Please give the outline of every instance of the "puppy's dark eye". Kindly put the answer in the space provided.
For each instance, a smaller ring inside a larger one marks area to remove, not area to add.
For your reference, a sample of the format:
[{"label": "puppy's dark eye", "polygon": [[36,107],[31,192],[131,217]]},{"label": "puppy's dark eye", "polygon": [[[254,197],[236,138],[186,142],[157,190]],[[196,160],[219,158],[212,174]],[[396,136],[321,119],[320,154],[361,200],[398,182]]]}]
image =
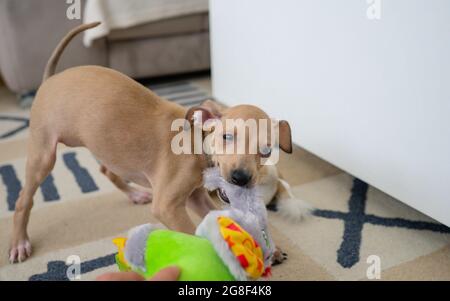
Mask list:
[{"label": "puppy's dark eye", "polygon": [[223,140],[228,141],[232,141],[234,137],[233,136],[232,134],[224,134],[223,136]]},{"label": "puppy's dark eye", "polygon": [[261,157],[266,158],[270,157],[272,149],[269,147],[262,147],[260,151]]}]

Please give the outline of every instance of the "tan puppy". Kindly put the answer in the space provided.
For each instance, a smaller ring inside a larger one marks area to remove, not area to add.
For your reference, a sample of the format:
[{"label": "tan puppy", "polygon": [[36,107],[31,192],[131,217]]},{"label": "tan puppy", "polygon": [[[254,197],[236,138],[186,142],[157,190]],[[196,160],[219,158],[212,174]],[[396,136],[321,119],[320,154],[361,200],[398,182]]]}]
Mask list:
[{"label": "tan puppy", "polygon": [[[97,66],[82,66],[68,69],[58,74],[54,74],[57,61],[65,47],[75,35],[89,28],[97,26],[99,22],[76,27],[62,40],[53,53],[47,65],[42,84],[37,93],[31,110],[30,125],[30,133],[25,183],[16,205],[10,253],[10,262],[22,261],[31,255],[31,246],[27,232],[27,226],[35,192],[54,167],[56,156],[56,147],[59,142],[69,146],[83,146],[89,149],[101,164],[101,169],[119,189],[123,191],[135,202],[146,202],[153,200],[151,207],[152,214],[170,229],[194,234],[195,227],[186,212],[186,204],[203,218],[214,207],[206,191],[202,186],[202,172],[212,161],[219,165],[224,178],[238,185],[253,185],[258,177],[260,154],[227,155],[213,156],[186,154],[175,155],[171,148],[171,140],[178,133],[171,131],[171,124],[176,119],[185,118],[190,121],[195,112],[202,112],[205,121],[210,118],[235,119],[270,119],[263,111],[253,106],[236,106],[223,111],[220,116],[211,103],[207,103],[203,106],[187,110],[176,104],[162,99],[148,89],[125,75],[113,70]],[[279,147],[288,152],[292,151],[289,124],[284,121],[279,124],[280,132]],[[152,195],[129,185],[127,181],[152,189]]]}]

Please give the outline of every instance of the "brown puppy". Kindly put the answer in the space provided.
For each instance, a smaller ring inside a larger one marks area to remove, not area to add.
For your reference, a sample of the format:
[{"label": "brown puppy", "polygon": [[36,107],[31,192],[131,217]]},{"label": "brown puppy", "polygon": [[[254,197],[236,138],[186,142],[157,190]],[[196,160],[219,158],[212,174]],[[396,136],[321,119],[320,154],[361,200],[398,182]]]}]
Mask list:
[{"label": "brown puppy", "polygon": [[[89,149],[101,164],[101,169],[120,190],[124,191],[134,202],[146,202],[153,200],[151,207],[152,214],[170,229],[194,234],[195,228],[186,211],[186,204],[202,217],[215,208],[202,185],[202,173],[211,161],[219,165],[224,178],[241,185],[252,185],[258,176],[260,154],[246,155],[228,155],[212,156],[212,161],[207,155],[181,154],[176,156],[171,147],[171,141],[177,133],[170,130],[173,120],[186,118],[189,122],[195,112],[202,112],[206,118],[217,118],[218,114],[210,103],[188,111],[182,107],[159,97],[148,89],[125,75],[113,70],[97,66],[82,66],[68,69],[58,74],[54,74],[57,61],[65,47],[75,35],[89,28],[97,26],[99,22],[80,26],[71,31],[56,48],[47,65],[43,82],[37,93],[31,110],[27,165],[25,183],[16,205],[10,253],[10,262],[22,261],[31,255],[31,246],[27,232],[27,226],[35,192],[53,168],[56,157],[56,147],[59,142],[69,146],[83,146]],[[223,111],[221,116],[224,120],[237,118],[250,119],[270,119],[264,112],[253,106],[239,106]],[[290,132],[288,122],[280,122],[280,147],[289,153],[291,149]],[[127,180],[152,189],[152,195],[129,185]]]}]

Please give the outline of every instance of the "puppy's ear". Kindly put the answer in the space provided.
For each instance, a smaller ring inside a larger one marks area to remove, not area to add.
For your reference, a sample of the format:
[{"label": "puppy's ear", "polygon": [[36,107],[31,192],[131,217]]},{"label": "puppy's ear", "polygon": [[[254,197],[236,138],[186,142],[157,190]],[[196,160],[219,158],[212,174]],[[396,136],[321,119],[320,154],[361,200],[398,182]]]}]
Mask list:
[{"label": "puppy's ear", "polygon": [[200,126],[209,119],[213,119],[213,114],[207,109],[200,106],[194,106],[196,107],[191,107],[186,113],[185,118],[191,125]]},{"label": "puppy's ear", "polygon": [[207,100],[205,100],[200,106],[207,109],[212,113],[215,118],[221,118],[222,114],[222,111],[226,108],[217,102],[210,99]]},{"label": "puppy's ear", "polygon": [[218,119],[222,116],[221,112],[224,108],[216,102],[212,100],[205,100],[201,105],[192,107],[187,111],[185,118],[187,120],[193,125],[200,125],[200,123],[204,123],[211,119]]},{"label": "puppy's ear", "polygon": [[279,121],[279,145],[282,150],[287,153],[292,153],[292,144],[291,131],[290,126],[288,122],[284,120],[280,120],[282,121]]}]

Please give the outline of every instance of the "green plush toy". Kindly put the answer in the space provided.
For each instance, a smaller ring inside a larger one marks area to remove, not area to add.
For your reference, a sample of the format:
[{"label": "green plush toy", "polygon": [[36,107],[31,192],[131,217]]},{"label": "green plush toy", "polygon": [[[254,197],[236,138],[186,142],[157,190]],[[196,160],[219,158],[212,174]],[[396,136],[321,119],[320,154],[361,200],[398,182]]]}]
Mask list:
[{"label": "green plush toy", "polygon": [[184,281],[209,280],[222,280],[226,281],[235,279],[216,252],[210,241],[204,238],[168,230],[160,229],[151,231],[146,242],[144,257],[144,262],[147,264],[145,269],[139,266],[134,269],[128,264],[124,257],[123,250],[125,242],[125,238],[119,238],[114,240],[119,249],[119,253],[116,256],[116,261],[121,271],[127,271],[134,270],[146,278],[150,278],[160,270],[165,267],[174,265],[179,267],[182,271],[179,280]]}]

